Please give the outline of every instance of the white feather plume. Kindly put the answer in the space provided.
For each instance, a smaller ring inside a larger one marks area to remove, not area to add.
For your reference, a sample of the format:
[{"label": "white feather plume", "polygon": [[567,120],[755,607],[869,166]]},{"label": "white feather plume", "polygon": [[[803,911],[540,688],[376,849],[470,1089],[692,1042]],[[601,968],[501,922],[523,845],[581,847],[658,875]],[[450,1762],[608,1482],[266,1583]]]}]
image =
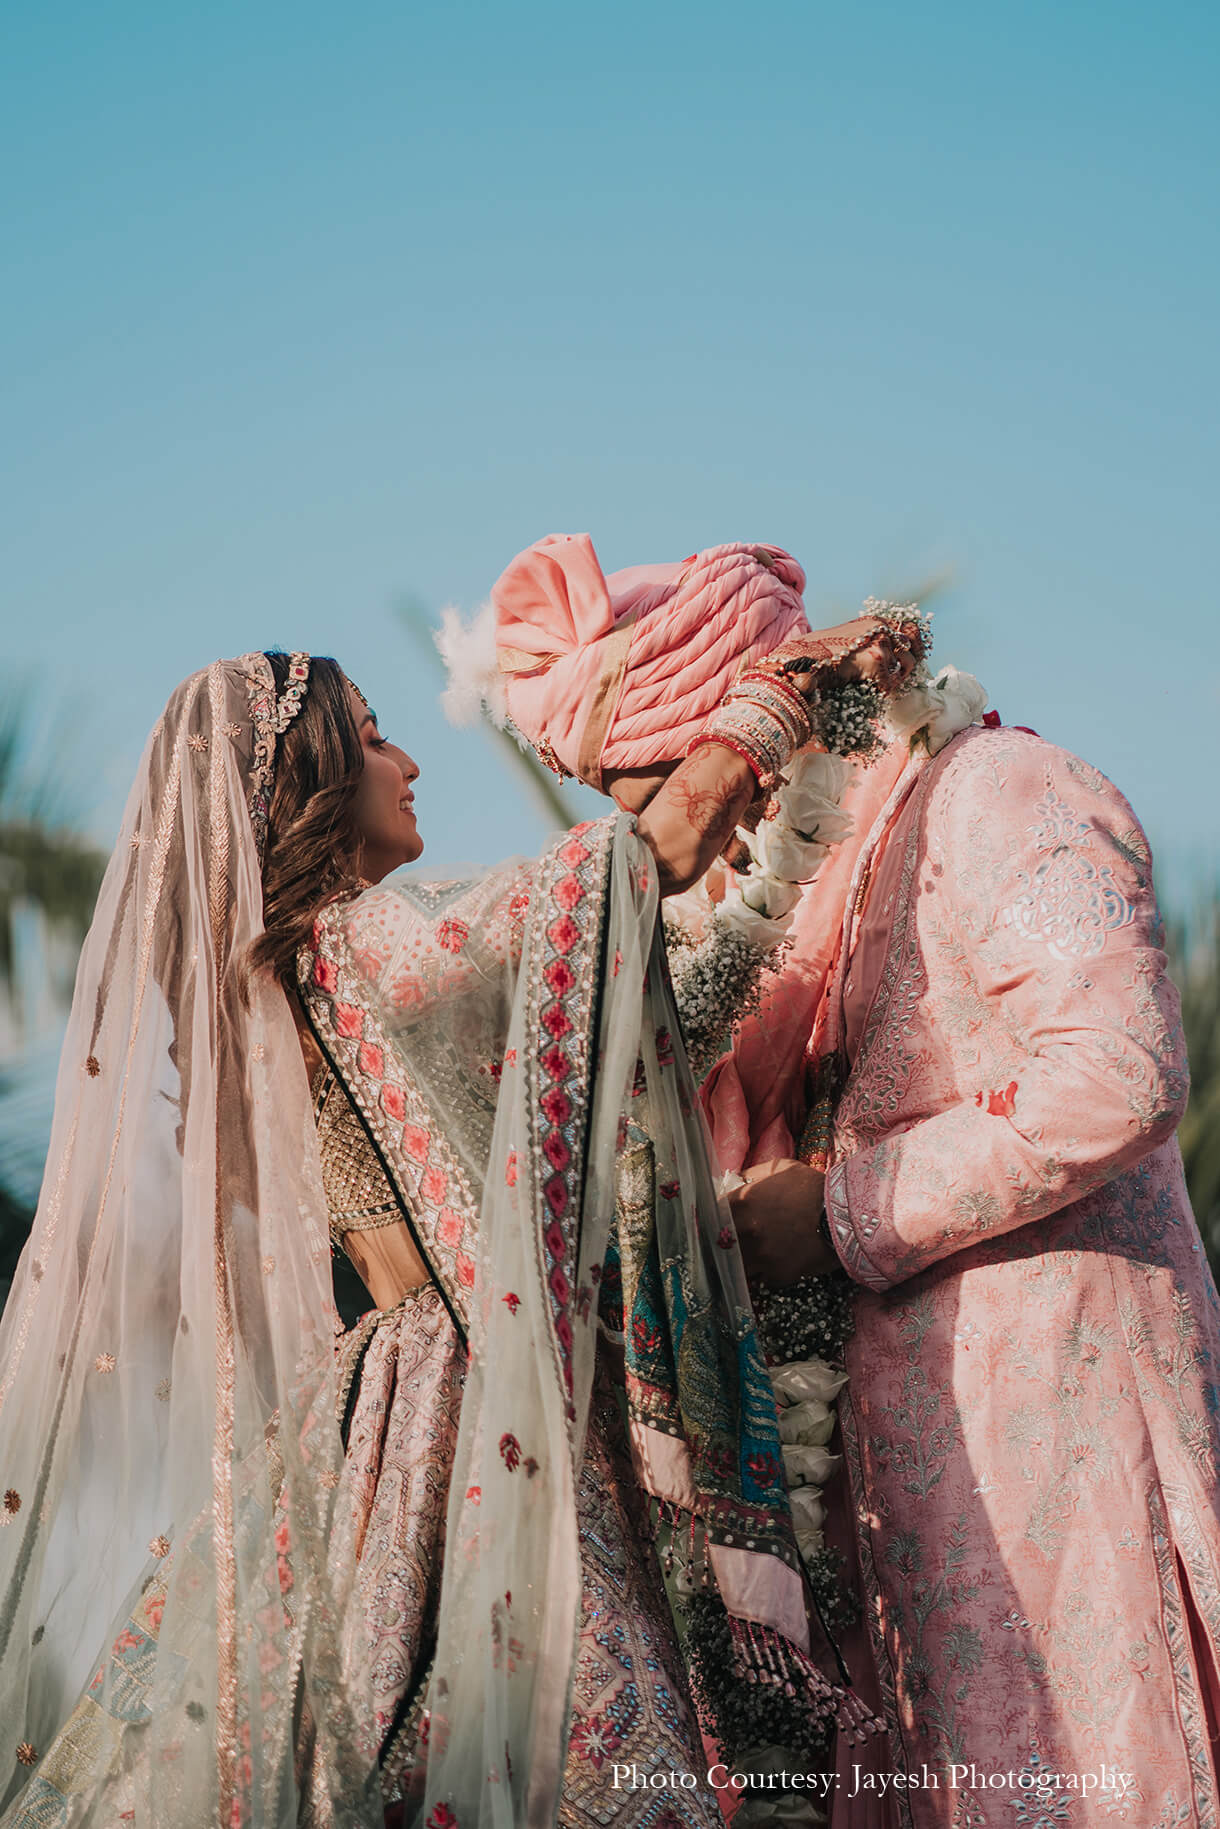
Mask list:
[{"label": "white feather plume", "polygon": [[495,607],[488,601],[467,623],[456,608],[445,608],[435,640],[448,673],[448,684],[440,702],[447,718],[455,726],[475,726],[484,712],[497,727],[504,728],[508,718],[507,691],[497,660]]}]

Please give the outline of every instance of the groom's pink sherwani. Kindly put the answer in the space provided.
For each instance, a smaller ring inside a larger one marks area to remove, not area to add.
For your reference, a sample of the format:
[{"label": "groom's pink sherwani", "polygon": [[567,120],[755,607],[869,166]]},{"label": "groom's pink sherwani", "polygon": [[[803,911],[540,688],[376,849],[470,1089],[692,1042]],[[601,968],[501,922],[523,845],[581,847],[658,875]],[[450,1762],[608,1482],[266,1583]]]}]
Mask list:
[{"label": "groom's pink sherwani", "polygon": [[[1190,1209],[1174,1134],[1188,1086],[1176,995],[1167,975],[1146,839],[1127,803],[1097,771],[1028,733],[973,728],[903,779],[861,866],[866,896],[836,998],[852,1068],[839,1111],[826,1199],[836,1251],[860,1288],[841,1417],[872,1653],[892,1746],[873,1765],[940,1781],[891,1792],[892,1821],[916,1826],[1128,1825],[1133,1829],[1220,1825],[1214,1746],[1220,1607],[1218,1395],[1220,1306]],[[834,1824],[871,1820],[866,1809],[839,1794]],[[1023,1773],[1049,1777],[1041,1798]]]}]

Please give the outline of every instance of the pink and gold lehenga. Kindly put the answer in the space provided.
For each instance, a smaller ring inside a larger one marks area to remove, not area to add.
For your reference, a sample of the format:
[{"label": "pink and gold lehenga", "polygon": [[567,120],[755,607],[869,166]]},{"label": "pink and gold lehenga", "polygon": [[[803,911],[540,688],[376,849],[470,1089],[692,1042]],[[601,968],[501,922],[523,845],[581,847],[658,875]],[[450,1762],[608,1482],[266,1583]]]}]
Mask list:
[{"label": "pink and gold lehenga", "polygon": [[[466,1337],[438,1280],[407,1288],[396,1304],[365,1315],[340,1341],[340,1416],[346,1454],[340,1497],[350,1505],[355,1529],[358,1592],[370,1646],[374,1707],[387,1800],[403,1793],[418,1752],[427,1679],[436,1645],[446,1514],[466,1370]],[[654,1771],[704,1773],[702,1752],[655,1550],[646,1529],[647,1501],[633,1475],[617,1394],[603,1365],[596,1376],[576,1500],[581,1544],[581,1607],[570,1735],[558,1822],[575,1826],[594,1822],[618,1829],[653,1820],[656,1792],[610,1785],[614,1762]],[[397,1258],[392,1228],[408,1229],[393,1184],[341,1081],[325,1064],[313,1080],[322,1169],[335,1244],[352,1246],[366,1269],[372,1249],[385,1276]],[[685,1792],[677,1820],[708,1825],[720,1816],[703,1782],[697,1793]]]}]

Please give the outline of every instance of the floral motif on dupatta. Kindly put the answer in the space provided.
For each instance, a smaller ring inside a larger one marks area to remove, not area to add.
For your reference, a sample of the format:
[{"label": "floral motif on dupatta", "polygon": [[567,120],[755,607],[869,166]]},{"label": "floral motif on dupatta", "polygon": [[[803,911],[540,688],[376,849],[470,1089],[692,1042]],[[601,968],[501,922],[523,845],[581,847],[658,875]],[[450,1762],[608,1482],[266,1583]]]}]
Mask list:
[{"label": "floral motif on dupatta", "polygon": [[549,1314],[551,1346],[569,1405],[569,1420],[574,1420],[573,1323],[577,1306],[587,1321],[592,1300],[592,1287],[579,1283],[578,1266],[586,1144],[593,1080],[597,996],[601,978],[605,877],[608,870],[613,823],[579,825],[548,857],[542,873],[532,931],[532,954],[526,976],[528,1043],[520,1066],[531,1087],[526,1102],[529,1162],[541,1224],[535,1230],[535,1263]]}]

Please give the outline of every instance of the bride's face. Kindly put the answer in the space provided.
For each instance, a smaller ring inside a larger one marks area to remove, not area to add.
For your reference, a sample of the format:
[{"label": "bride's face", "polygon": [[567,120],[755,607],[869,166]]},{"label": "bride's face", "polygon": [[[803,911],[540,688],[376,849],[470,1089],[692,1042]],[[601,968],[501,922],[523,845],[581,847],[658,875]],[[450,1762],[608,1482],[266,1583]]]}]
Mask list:
[{"label": "bride's face", "polygon": [[410,756],[379,733],[375,715],[348,685],[349,698],[362,745],[364,764],[352,809],[362,846],[356,868],[369,882],[377,882],[403,864],[415,861],[423,851],[413,806],[412,786],[420,771]]}]

